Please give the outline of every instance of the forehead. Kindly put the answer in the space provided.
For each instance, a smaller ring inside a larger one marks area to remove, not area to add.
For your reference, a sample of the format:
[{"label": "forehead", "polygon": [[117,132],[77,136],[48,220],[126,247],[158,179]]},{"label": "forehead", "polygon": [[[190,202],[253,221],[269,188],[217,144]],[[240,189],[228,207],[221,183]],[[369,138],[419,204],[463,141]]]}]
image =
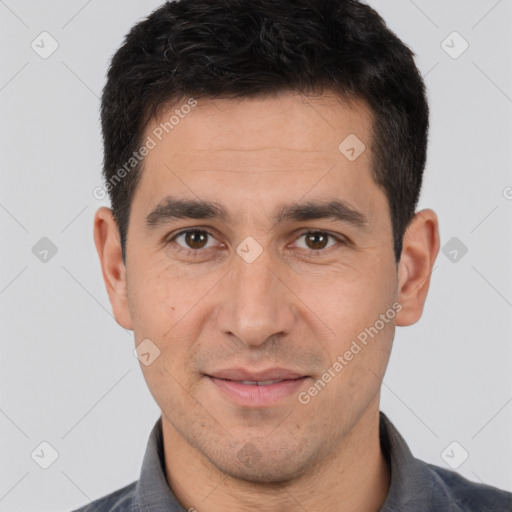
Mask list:
[{"label": "forehead", "polygon": [[166,109],[158,119],[152,119],[145,129],[144,141],[151,139],[153,147],[145,157],[142,174],[135,196],[143,196],[143,204],[153,205],[166,195],[200,196],[206,199],[221,194],[230,199],[233,206],[243,198],[257,197],[276,202],[285,195],[290,199],[318,195],[324,192],[365,203],[372,188],[374,194],[378,189],[371,176],[372,133],[372,114],[366,103],[360,100],[354,100],[348,103],[336,95],[327,93],[312,98],[296,93],[282,93],[269,98],[217,99],[199,99],[195,105],[186,99]]},{"label": "forehead", "polygon": [[[350,102],[333,93],[326,93],[313,97],[293,92],[285,92],[269,97],[253,97],[238,99],[198,99],[195,106],[190,107],[190,100],[184,100],[167,108],[157,119],[152,119],[146,128],[146,134],[155,137],[158,143],[174,145],[174,152],[192,150],[228,150],[234,148],[247,151],[275,147],[285,150],[303,152],[336,151],[340,142],[350,134],[356,135],[368,146],[371,142],[370,138],[372,119],[371,111],[365,101],[353,98]],[[180,145],[175,144],[178,137]]]}]

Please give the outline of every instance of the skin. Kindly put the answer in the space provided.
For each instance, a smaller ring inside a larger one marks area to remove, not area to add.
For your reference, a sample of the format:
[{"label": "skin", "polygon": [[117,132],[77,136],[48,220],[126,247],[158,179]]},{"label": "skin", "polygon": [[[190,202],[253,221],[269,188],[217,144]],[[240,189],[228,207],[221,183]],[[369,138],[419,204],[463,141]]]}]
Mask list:
[{"label": "skin", "polygon": [[[182,505],[204,512],[269,510],[379,511],[389,490],[389,469],[380,449],[378,433],[380,389],[392,346],[395,326],[411,325],[420,318],[428,290],[432,268],[439,249],[438,219],[431,209],[416,213],[407,230],[399,263],[394,258],[391,219],[385,193],[372,179],[371,112],[362,100],[349,103],[328,92],[311,99],[292,92],[267,98],[202,100],[146,157],[142,177],[133,197],[127,237],[126,265],[122,259],[118,229],[109,209],[100,207],[95,216],[94,234],[105,282],[117,323],[133,331],[136,344],[149,338],[161,352],[150,366],[140,365],[148,386],[161,411],[167,479]],[[242,407],[227,399],[205,374],[235,366],[255,370],[279,367],[295,370],[309,377],[299,390],[267,407]],[[271,216],[283,203],[340,198],[367,218],[364,227],[329,219],[272,223]],[[180,219],[147,228],[146,217],[166,196],[217,201],[233,216],[229,223],[218,219]],[[401,310],[306,406],[298,401],[298,391],[306,392],[351,345],[361,331],[373,325],[395,302],[401,304]],[[350,134],[356,134],[367,148],[355,161],[349,161],[337,147]],[[254,238],[263,250],[257,259],[248,264],[235,250],[248,235]],[[212,235],[200,243],[184,236],[169,240],[184,228],[202,228]],[[306,233],[317,230],[333,236],[315,244]],[[146,127],[146,137],[162,121],[156,118]],[[172,115],[175,105],[162,118]]]}]

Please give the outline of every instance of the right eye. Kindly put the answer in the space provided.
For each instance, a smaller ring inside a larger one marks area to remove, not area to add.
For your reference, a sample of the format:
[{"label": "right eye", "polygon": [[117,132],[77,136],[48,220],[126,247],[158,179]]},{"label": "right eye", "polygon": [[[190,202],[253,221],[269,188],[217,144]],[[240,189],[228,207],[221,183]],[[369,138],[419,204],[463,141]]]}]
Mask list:
[{"label": "right eye", "polygon": [[175,242],[180,248],[180,250],[184,250],[188,255],[199,255],[200,252],[203,252],[215,246],[215,243],[210,244],[208,239],[217,240],[207,231],[202,229],[192,228],[194,229],[190,229],[183,230],[179,232],[170,239],[169,242]]}]

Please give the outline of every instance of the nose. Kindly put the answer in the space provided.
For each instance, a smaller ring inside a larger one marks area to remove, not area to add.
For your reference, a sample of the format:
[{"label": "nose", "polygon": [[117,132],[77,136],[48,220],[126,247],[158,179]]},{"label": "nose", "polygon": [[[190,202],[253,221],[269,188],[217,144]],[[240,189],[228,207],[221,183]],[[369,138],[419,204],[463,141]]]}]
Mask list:
[{"label": "nose", "polygon": [[223,282],[218,295],[219,302],[216,311],[216,327],[225,335],[232,335],[241,340],[248,346],[259,347],[276,335],[286,335],[292,331],[297,315],[297,309],[294,305],[295,296],[290,289],[290,284],[286,282],[290,275],[278,265],[268,250],[263,250],[260,256],[249,264],[243,258],[236,256],[233,263],[234,267]]}]

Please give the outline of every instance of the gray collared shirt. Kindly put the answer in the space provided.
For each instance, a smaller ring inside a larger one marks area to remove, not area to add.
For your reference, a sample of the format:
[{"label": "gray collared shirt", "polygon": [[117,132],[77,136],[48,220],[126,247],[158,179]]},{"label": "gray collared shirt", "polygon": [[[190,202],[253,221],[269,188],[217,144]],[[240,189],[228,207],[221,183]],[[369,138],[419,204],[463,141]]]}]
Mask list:
[{"label": "gray collared shirt", "polygon": [[[457,473],[426,463],[413,457],[406,443],[387,417],[381,411],[380,416],[380,438],[382,449],[390,464],[391,472],[391,481],[388,496],[380,512],[512,512],[512,494],[486,485],[474,483],[464,478]],[[73,512],[188,512],[177,500],[169,486],[166,479],[162,433],[161,416],[154,425],[149,438],[139,480],[130,484]]]}]

